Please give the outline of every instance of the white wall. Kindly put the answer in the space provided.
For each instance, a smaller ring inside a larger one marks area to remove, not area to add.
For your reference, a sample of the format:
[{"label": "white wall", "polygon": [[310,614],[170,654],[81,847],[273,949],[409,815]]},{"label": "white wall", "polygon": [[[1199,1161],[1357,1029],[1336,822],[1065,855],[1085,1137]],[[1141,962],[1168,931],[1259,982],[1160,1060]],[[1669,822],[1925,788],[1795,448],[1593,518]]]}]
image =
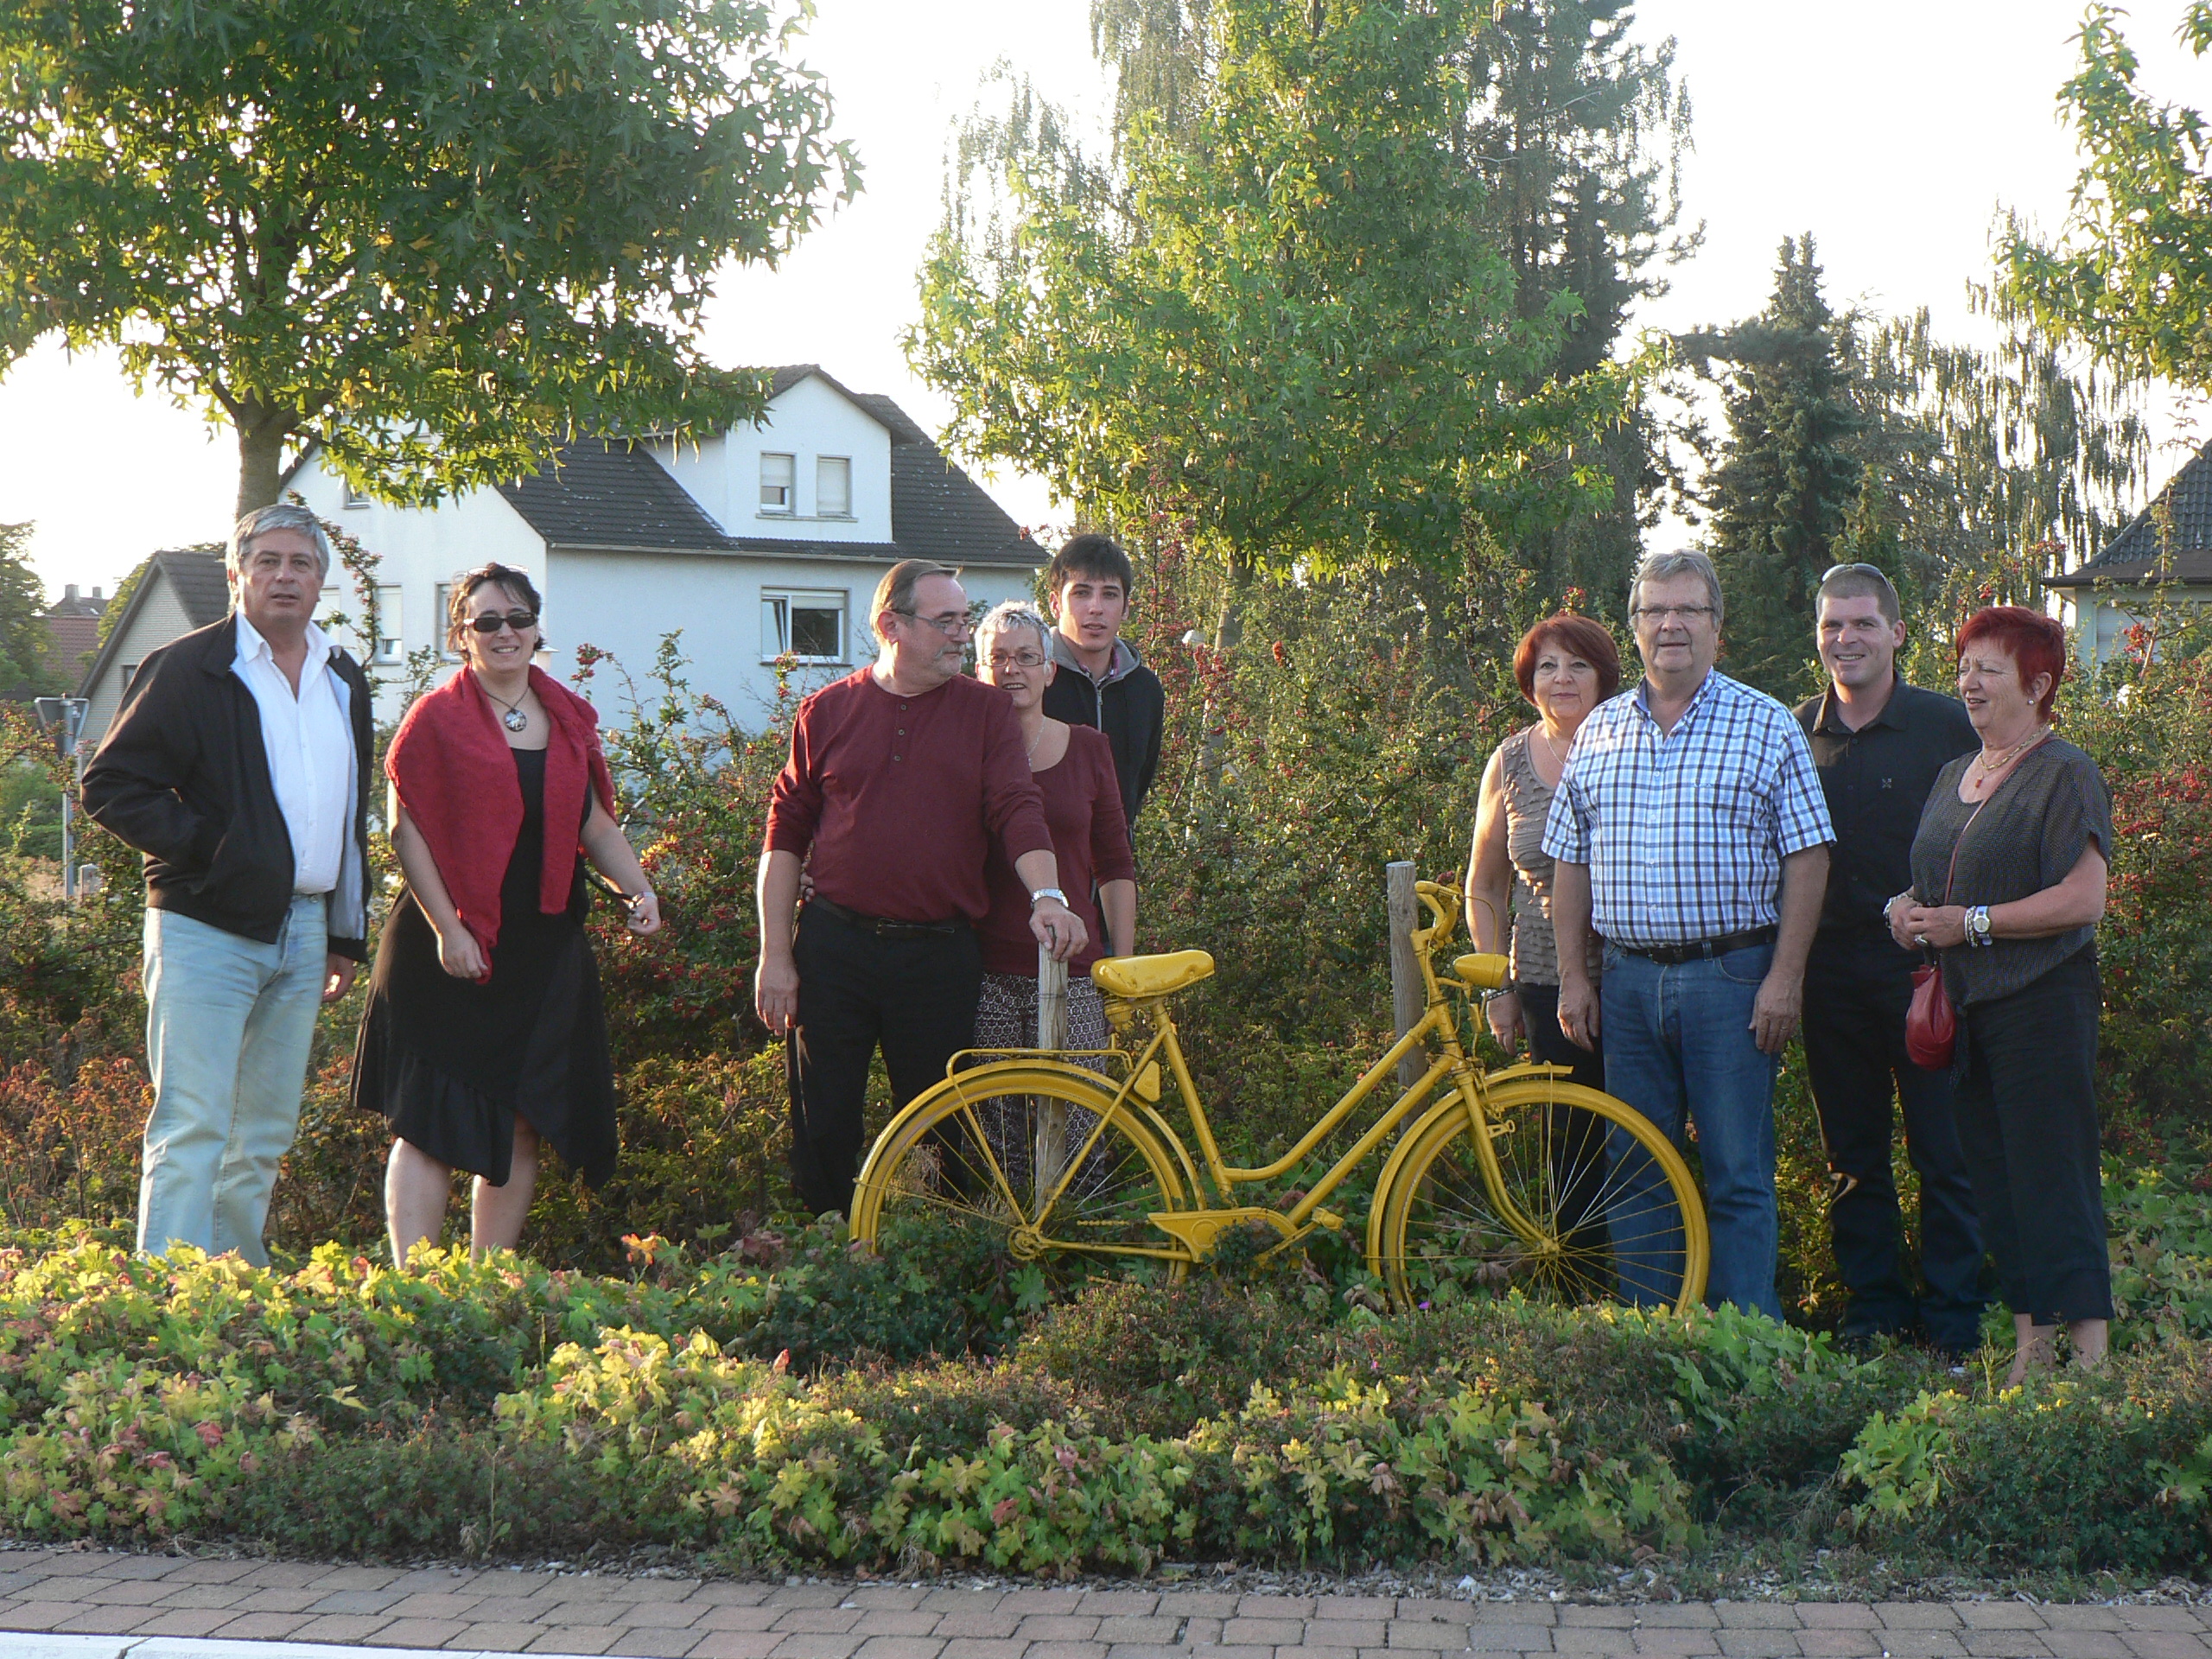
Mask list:
[{"label": "white wall", "polygon": [[[556,550],[551,556],[548,606],[578,621],[556,626],[549,671],[566,683],[575,670],[575,648],[586,643],[614,654],[642,693],[662,636],[680,629],[691,690],[720,697],[741,727],[756,729],[766,722],[774,698],[773,662],[765,662],[760,614],[763,591],[842,592],[846,597],[846,659],[842,664],[805,666],[798,671],[793,684],[804,693],[874,659],[875,645],[868,628],[868,607],[888,562],[771,558],[749,556],[575,552]],[[1030,594],[1032,573],[1019,569],[968,571],[962,580],[971,601],[988,605]],[[588,691],[607,724],[620,724],[628,717],[627,690],[612,665],[601,664]]]},{"label": "white wall", "polygon": [[[324,470],[320,452],[308,460],[288,485],[320,516],[335,524],[379,557],[378,584],[400,588],[400,636],[404,653],[442,644],[446,619],[436,612],[436,589],[461,571],[494,561],[525,571],[544,595],[549,630],[562,627],[561,602],[549,587],[544,543],[496,490],[484,487],[447,499],[430,509],[397,508],[378,502],[347,506],[339,477]],[[359,617],[362,607],[342,567],[334,567],[324,603]],[[370,673],[380,684],[376,713],[381,721],[396,718],[399,709],[380,685],[398,677],[398,669],[370,665]],[[342,630],[338,636],[366,665],[370,656],[369,644]]]},{"label": "white wall", "polygon": [[129,670],[135,669],[149,653],[194,628],[174,588],[156,565],[143,579],[149,586],[136,608],[119,644],[100,679],[87,689],[88,703],[80,741],[87,753],[97,747],[118,708],[129,682]]},{"label": "white wall", "polygon": [[[892,540],[889,435],[884,427],[818,377],[809,377],[772,400],[764,427],[734,427],[721,447],[724,476],[720,510],[697,488],[694,496],[734,537],[774,537],[811,541],[887,542]],[[790,515],[760,512],[760,457],[764,452],[791,454],[795,457],[796,501]],[[817,460],[823,456],[842,456],[851,460],[851,516],[841,518],[820,518],[816,510]],[[691,465],[677,456],[674,446],[656,446],[655,455],[675,469]],[[678,480],[693,487],[683,472],[677,472]],[[702,461],[713,451],[702,446]]]}]

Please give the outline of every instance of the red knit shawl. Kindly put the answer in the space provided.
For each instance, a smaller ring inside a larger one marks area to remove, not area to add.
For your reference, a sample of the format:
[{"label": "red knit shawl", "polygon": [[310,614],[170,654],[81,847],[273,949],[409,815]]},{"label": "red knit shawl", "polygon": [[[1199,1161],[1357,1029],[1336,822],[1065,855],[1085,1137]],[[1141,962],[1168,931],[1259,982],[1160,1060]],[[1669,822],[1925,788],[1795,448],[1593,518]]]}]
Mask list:
[{"label": "red knit shawl", "polygon": [[[406,714],[387,752],[385,768],[406,812],[422,836],[461,920],[483,948],[487,965],[500,928],[500,888],[524,817],[521,789],[497,709],[470,670],[464,668],[448,683],[420,698]],[[582,824],[586,786],[594,787],[610,817],[613,816],[611,777],[599,741],[596,709],[533,665],[529,679],[551,724],[545,769],[543,858],[539,897],[541,912],[556,913],[568,905],[577,846],[553,826]]]}]

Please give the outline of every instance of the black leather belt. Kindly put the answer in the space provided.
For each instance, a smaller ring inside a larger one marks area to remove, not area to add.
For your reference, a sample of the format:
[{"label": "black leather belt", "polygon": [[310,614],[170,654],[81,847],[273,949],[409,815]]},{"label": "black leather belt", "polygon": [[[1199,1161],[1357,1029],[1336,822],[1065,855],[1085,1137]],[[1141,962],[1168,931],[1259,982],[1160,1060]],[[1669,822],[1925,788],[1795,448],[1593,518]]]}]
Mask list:
[{"label": "black leather belt", "polygon": [[957,917],[944,922],[917,923],[863,915],[817,895],[807,900],[805,909],[817,910],[849,926],[887,939],[951,937],[969,929],[968,920]]},{"label": "black leather belt", "polygon": [[1642,947],[1620,946],[1624,950],[1663,965],[1675,965],[1692,961],[1716,958],[1739,950],[1771,944],[1778,938],[1778,928],[1771,925],[1700,941]]}]

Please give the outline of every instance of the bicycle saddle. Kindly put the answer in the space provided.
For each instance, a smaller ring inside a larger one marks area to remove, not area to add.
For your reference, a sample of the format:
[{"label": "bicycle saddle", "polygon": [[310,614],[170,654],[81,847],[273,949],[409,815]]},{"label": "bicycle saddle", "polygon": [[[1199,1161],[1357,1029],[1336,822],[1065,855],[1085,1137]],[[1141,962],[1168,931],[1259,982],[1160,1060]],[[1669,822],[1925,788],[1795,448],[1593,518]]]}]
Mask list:
[{"label": "bicycle saddle", "polygon": [[1214,973],[1215,963],[1210,953],[1196,949],[1160,955],[1101,959],[1091,965],[1091,977],[1097,988],[1109,995],[1134,1001],[1166,995],[1201,981]]},{"label": "bicycle saddle", "polygon": [[1453,974],[1471,988],[1478,990],[1498,988],[1504,984],[1510,971],[1508,957],[1501,953],[1476,953],[1459,957],[1452,963]]}]

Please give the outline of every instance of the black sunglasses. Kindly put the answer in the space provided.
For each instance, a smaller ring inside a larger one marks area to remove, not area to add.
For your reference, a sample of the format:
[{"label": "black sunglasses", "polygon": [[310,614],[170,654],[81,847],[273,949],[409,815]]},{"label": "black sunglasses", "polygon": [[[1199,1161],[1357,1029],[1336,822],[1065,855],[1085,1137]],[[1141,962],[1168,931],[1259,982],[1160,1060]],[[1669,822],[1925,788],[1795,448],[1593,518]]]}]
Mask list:
[{"label": "black sunglasses", "polygon": [[487,613],[474,617],[467,625],[477,633],[484,635],[495,634],[503,626],[510,626],[518,633],[536,625],[538,617],[535,612],[520,609],[505,613]]}]

